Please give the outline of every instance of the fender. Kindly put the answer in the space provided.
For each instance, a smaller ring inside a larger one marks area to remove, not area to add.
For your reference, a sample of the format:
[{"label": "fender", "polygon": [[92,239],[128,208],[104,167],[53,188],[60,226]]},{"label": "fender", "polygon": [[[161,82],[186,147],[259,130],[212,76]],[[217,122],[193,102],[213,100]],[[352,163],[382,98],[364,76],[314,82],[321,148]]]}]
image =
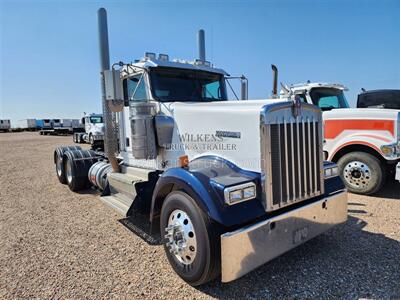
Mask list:
[{"label": "fender", "polygon": [[[382,116],[377,119],[359,119],[360,115],[363,111],[361,110],[356,113],[353,109],[350,109],[353,115],[349,115],[347,119],[326,119],[327,114],[324,114],[324,126],[325,140],[324,151],[329,152],[328,160],[332,160],[339,151],[348,146],[355,145],[362,145],[374,150],[378,154],[385,160],[391,160],[384,156],[380,149],[382,145],[394,143],[397,141],[396,136],[396,123],[394,119],[387,119],[387,115],[384,119]],[[339,116],[343,116],[342,112],[333,112],[330,114],[335,114]]]},{"label": "fender", "polygon": [[[225,159],[215,156],[203,156],[190,162],[188,168],[171,168],[162,174],[158,180],[153,193],[150,217],[150,223],[158,219],[164,199],[172,190],[182,190],[192,197],[202,211],[214,221],[228,228],[229,227],[240,225],[250,222],[266,214],[263,206],[261,202],[261,195],[260,174],[256,172],[247,171],[240,168]],[[223,191],[225,187],[245,183],[251,181],[255,182],[257,189],[257,198],[231,205],[225,204]]]},{"label": "fender", "polygon": [[366,146],[376,151],[382,158],[386,159],[388,158],[384,157],[380,149],[375,145],[371,143],[364,141],[348,141],[350,142],[346,142],[336,148],[334,148],[332,152],[329,155],[328,160],[332,161],[335,156],[339,151],[348,146],[355,145],[353,146],[361,145]]}]

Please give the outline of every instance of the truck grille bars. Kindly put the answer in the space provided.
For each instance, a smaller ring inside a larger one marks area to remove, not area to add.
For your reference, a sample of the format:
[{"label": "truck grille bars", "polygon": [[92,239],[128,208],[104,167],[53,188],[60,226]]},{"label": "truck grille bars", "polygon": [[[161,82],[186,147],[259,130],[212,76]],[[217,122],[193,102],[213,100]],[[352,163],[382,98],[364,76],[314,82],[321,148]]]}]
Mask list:
[{"label": "truck grille bars", "polygon": [[287,102],[282,108],[282,104],[276,105],[263,115],[264,124],[261,124],[261,144],[263,176],[264,202],[267,211],[271,211],[323,194],[322,153],[322,128],[320,111],[311,105],[302,104],[299,116],[293,116],[292,111],[292,104],[289,108]]}]

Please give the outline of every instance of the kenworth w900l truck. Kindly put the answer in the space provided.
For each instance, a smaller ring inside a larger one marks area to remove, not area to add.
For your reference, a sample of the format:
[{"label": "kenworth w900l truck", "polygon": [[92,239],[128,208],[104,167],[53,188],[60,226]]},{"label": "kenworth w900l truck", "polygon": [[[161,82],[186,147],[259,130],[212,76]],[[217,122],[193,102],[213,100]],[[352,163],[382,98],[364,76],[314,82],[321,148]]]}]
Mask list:
[{"label": "kenworth w900l truck", "polygon": [[57,174],[60,181],[76,191],[91,185],[102,190],[101,200],[125,216],[147,215],[153,233],[160,233],[168,260],[177,274],[190,285],[200,285],[220,275],[223,282],[229,282],[335,226],[347,220],[347,195],[343,182],[335,174],[336,164],[323,162],[322,141],[322,117],[319,107],[298,101],[274,103],[265,100],[243,101],[227,101],[226,81],[231,77],[223,70],[214,67],[205,60],[204,31],[199,32],[199,58],[193,62],[171,61],[168,56],[149,53],[142,59],[133,63],[109,64],[106,12],[101,8],[98,13],[99,19],[103,113],[105,124],[105,153],[100,153],[73,146],[57,148],[54,154]]}]

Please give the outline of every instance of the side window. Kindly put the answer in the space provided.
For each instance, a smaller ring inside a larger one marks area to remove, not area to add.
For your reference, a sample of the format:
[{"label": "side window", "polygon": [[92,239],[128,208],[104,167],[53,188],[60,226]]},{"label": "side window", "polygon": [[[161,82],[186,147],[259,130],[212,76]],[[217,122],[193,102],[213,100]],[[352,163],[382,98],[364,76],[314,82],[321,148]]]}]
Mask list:
[{"label": "side window", "polygon": [[147,96],[145,82],[144,75],[143,77],[141,73],[137,75],[133,76],[124,80],[124,91],[125,97],[132,101],[143,101],[147,100]]},{"label": "side window", "polygon": [[204,85],[203,88],[203,98],[207,98],[220,99],[220,83],[219,81],[215,81]]},{"label": "side window", "polygon": [[340,105],[339,100],[337,96],[329,96],[325,97],[321,97],[319,100],[318,105],[321,109],[326,108],[340,108]]}]

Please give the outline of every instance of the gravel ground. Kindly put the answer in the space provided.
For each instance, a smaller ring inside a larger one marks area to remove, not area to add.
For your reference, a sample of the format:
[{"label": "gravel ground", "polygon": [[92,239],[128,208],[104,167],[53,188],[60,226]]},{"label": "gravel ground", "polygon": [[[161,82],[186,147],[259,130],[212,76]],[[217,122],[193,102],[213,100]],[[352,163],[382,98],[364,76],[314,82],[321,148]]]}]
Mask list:
[{"label": "gravel ground", "polygon": [[121,217],[101,202],[95,192],[89,191],[77,194],[69,191],[68,187],[60,184],[55,175],[52,154],[56,146],[71,144],[71,137],[40,136],[36,133],[0,134],[0,299],[31,298],[171,298],[236,298],[254,299],[299,298],[344,298],[348,299],[367,298],[400,298],[400,184],[393,182],[388,183],[382,193],[376,197],[349,195],[349,218],[346,224],[339,226],[261,267],[235,282],[224,284],[216,281],[199,288],[190,287],[171,271],[161,246],[148,244],[120,223]]}]

